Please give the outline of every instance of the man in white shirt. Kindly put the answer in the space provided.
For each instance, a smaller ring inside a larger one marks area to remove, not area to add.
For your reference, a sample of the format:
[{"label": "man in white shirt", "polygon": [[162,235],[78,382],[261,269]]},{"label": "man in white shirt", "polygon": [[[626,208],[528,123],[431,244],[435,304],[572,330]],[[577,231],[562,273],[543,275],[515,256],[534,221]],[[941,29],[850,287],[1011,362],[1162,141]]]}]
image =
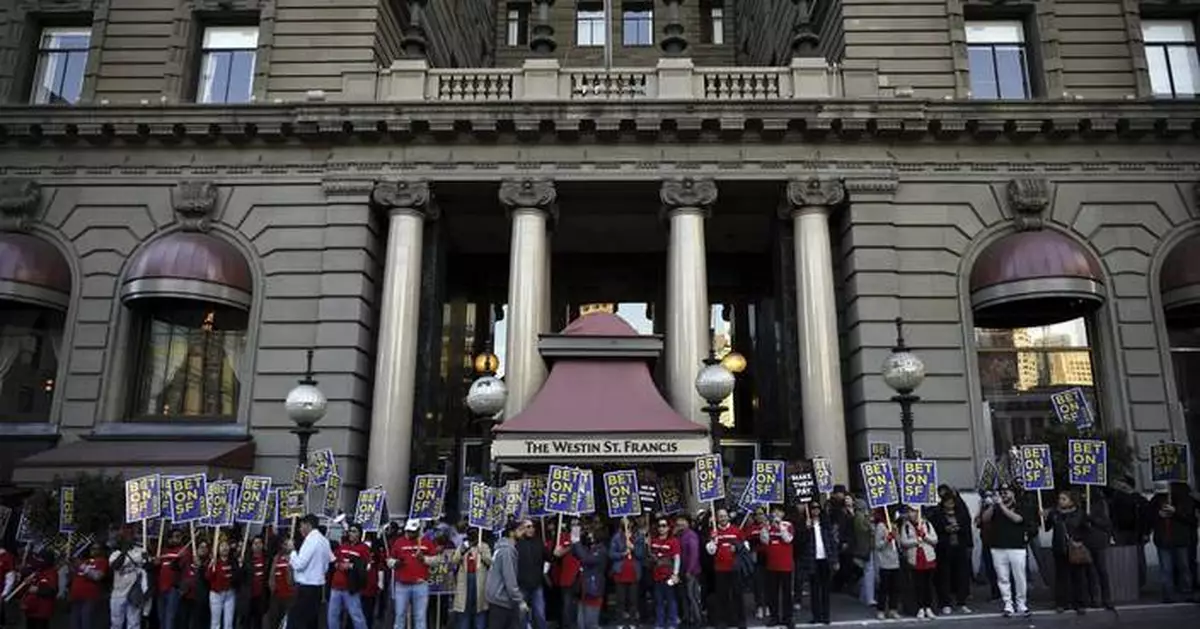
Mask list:
[{"label": "man in white shirt", "polygon": [[810,608],[813,614],[812,624],[830,624],[830,591],[832,576],[838,569],[838,542],[836,530],[820,502],[814,501],[807,505],[808,515],[805,521],[805,527],[798,540],[801,547],[801,570],[810,575]]},{"label": "man in white shirt", "polygon": [[144,550],[135,543],[132,530],[127,527],[121,533],[117,545],[117,549],[108,557],[113,577],[113,583],[110,600],[110,615],[111,629],[140,629],[142,606],[146,595],[143,580],[146,558]]},{"label": "man in white shirt", "polygon": [[303,542],[299,550],[291,553],[289,559],[293,571],[296,588],[295,600],[289,613],[287,624],[289,629],[317,629],[319,620],[322,591],[326,581],[326,574],[334,558],[329,542],[318,529],[318,518],[310,513],[300,520],[299,527]]}]

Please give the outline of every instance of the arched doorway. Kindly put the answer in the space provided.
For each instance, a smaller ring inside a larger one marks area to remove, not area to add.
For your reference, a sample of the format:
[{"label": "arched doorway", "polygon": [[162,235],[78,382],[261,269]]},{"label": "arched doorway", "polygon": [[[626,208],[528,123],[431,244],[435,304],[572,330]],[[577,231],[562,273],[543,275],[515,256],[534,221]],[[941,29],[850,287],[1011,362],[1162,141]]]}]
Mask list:
[{"label": "arched doorway", "polygon": [[1169,348],[1176,386],[1176,395],[1185,421],[1186,435],[1176,435],[1178,440],[1187,440],[1190,445],[1193,479],[1200,473],[1200,467],[1196,461],[1197,448],[1200,444],[1200,234],[1194,234],[1177,243],[1165,258],[1159,276],[1159,282],[1166,325]]}]

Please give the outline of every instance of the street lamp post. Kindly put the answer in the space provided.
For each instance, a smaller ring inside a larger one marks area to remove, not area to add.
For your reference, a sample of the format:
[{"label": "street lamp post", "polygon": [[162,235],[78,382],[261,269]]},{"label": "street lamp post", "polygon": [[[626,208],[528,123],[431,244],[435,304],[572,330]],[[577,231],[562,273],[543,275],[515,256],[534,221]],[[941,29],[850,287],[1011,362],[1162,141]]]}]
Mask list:
[{"label": "street lamp post", "polygon": [[491,449],[494,427],[497,422],[497,415],[503,410],[508,394],[507,387],[503,380],[494,375],[499,365],[499,359],[489,352],[477,356],[474,361],[474,368],[481,376],[472,383],[467,394],[466,403],[471,412],[477,417],[483,428],[484,471],[484,482],[490,487],[494,478],[498,478],[498,472],[493,472]]},{"label": "street lamp post", "polygon": [[[736,378],[730,367],[744,368],[745,360],[738,353],[727,355],[724,360],[717,359],[711,349],[709,355],[703,362],[704,365],[697,374],[695,385],[697,392],[708,403],[703,409],[709,416],[713,453],[720,454],[723,427],[720,422],[720,416],[727,408],[721,403],[732,394],[736,383]],[[730,356],[737,356],[735,360],[730,360]]]},{"label": "street lamp post", "polygon": [[291,431],[299,437],[299,464],[303,466],[307,464],[309,442],[312,436],[320,431],[314,426],[327,412],[327,399],[317,386],[312,367],[314,351],[309,349],[306,356],[307,361],[305,375],[288,394],[285,403],[285,408],[288,416],[297,426]]},{"label": "street lamp post", "polygon": [[904,322],[899,316],[895,320],[897,340],[892,352],[884,361],[881,367],[881,373],[886,384],[898,394],[891,398],[900,405],[904,445],[904,456],[910,458],[914,457],[913,433],[914,429],[913,404],[921,399],[913,393],[923,381],[926,375],[925,366],[922,360],[908,349],[905,343],[902,327]]}]

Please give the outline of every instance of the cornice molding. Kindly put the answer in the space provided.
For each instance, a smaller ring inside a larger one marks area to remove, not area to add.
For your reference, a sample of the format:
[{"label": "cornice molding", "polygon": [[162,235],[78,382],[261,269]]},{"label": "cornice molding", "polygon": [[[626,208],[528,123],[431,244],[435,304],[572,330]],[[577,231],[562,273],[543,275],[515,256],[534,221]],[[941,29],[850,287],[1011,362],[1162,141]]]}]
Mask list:
[{"label": "cornice molding", "polygon": [[749,137],[772,141],[790,137],[812,141],[959,141],[1024,143],[1034,141],[1152,141],[1200,138],[1200,103],[1181,101],[1067,101],[987,102],[863,99],[814,101],[665,103],[605,103],[598,117],[596,103],[433,103],[400,105],[389,103],[303,103],[219,108],[190,106],[146,107],[93,106],[67,107],[0,106],[0,144],[88,143],[99,145],[142,145],[153,142],[166,145],[227,143],[240,146],[286,142],[331,144],[409,142],[422,137],[445,143],[473,139],[491,142],[511,136],[514,142],[551,138],[604,142],[623,137],[693,139],[712,135],[726,141]]}]

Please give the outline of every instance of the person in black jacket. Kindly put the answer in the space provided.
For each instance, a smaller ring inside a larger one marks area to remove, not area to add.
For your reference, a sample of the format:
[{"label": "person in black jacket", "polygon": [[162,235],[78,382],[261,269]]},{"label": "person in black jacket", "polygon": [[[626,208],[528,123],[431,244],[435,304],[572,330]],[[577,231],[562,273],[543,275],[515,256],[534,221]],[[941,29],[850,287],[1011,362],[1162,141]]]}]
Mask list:
[{"label": "person in black jacket", "polygon": [[[809,514],[804,526],[799,530],[795,543],[801,550],[801,559],[797,567],[801,571],[810,575],[810,606],[813,615],[811,623],[831,624],[830,609],[830,592],[832,584],[832,576],[839,569],[839,550],[837,529],[831,518],[827,515],[820,502],[816,501],[808,504]],[[834,504],[835,509],[843,506]]]},{"label": "person in black jacket", "polygon": [[537,536],[533,521],[528,518],[520,522],[518,529],[518,538],[516,543],[518,558],[517,579],[525,600],[529,603],[533,629],[547,629],[545,602],[543,586],[544,565],[550,558],[545,546]]},{"label": "person in black jacket", "polygon": [[1126,475],[1121,478],[1114,480],[1110,487],[1105,488],[1108,505],[1113,543],[1118,546],[1137,546],[1138,578],[1139,590],[1145,585],[1147,572],[1144,546],[1149,542],[1150,522],[1147,518],[1149,502],[1141,493],[1135,490],[1136,481],[1132,476]]},{"label": "person in black jacket", "polygon": [[1073,609],[1079,614],[1085,614],[1084,598],[1087,581],[1086,574],[1089,565],[1082,563],[1073,563],[1070,558],[1072,546],[1088,547],[1085,541],[1091,533],[1092,523],[1089,516],[1080,505],[1078,496],[1073,491],[1063,490],[1058,493],[1057,506],[1043,516],[1045,529],[1052,532],[1052,552],[1055,568],[1054,591],[1057,610],[1060,614],[1069,607]]},{"label": "person in black jacket", "polygon": [[1173,602],[1178,592],[1186,596],[1191,595],[1193,585],[1187,557],[1188,552],[1194,552],[1195,548],[1192,538],[1197,526],[1195,507],[1186,484],[1158,482],[1155,486],[1155,494],[1148,506],[1148,517],[1152,518],[1153,540],[1157,548],[1163,592],[1163,602]]},{"label": "person in black jacket", "polygon": [[937,533],[938,542],[936,546],[937,564],[936,573],[938,597],[943,615],[951,614],[955,607],[962,613],[971,613],[966,603],[970,591],[973,542],[970,513],[965,503],[958,494],[946,484],[939,487],[940,504],[926,515]]}]

